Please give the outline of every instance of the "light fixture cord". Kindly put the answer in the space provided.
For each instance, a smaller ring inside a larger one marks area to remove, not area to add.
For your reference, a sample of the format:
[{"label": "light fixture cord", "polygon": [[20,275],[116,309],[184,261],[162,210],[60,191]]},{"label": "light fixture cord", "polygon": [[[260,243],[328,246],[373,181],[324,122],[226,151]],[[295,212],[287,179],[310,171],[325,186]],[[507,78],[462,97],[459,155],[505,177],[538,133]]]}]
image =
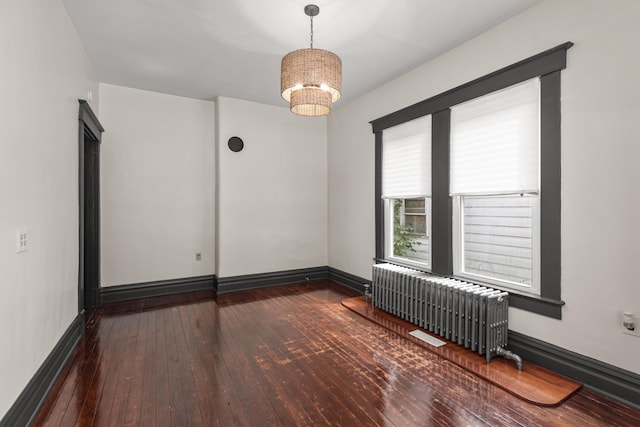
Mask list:
[{"label": "light fixture cord", "polygon": [[311,15],[310,18],[310,48],[313,49],[313,15]]}]

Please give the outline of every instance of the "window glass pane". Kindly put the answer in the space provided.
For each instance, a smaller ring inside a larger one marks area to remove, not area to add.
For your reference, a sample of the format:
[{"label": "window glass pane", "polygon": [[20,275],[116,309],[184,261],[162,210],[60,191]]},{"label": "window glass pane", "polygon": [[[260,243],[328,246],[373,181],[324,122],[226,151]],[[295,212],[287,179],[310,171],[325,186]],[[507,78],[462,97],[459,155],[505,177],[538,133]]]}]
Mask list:
[{"label": "window glass pane", "polygon": [[463,196],[463,272],[500,280],[530,287],[533,283],[534,253],[534,205],[537,195],[510,195],[506,196]]},{"label": "window glass pane", "polygon": [[425,200],[423,197],[418,199],[405,199],[405,213],[420,214],[425,214]]},{"label": "window glass pane", "polygon": [[405,213],[404,219],[405,225],[412,229],[411,234],[418,235],[426,235],[426,215],[419,215],[407,214]]},{"label": "window glass pane", "polygon": [[389,223],[387,227],[388,233],[387,242],[389,242],[388,253],[389,257],[419,263],[427,266],[430,265],[431,253],[431,245],[429,233],[429,220],[428,210],[430,203],[430,198],[422,198],[418,199],[391,199],[387,200],[389,213],[388,217]]}]

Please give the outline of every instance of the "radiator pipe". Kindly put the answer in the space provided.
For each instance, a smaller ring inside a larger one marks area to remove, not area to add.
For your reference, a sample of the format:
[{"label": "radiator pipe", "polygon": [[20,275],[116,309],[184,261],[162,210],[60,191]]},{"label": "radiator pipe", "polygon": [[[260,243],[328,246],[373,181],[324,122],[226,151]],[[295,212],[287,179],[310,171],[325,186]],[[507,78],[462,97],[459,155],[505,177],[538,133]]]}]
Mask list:
[{"label": "radiator pipe", "polygon": [[518,370],[522,371],[523,367],[523,363],[522,358],[518,355],[508,350],[501,347],[497,347],[496,351],[496,355],[502,356],[502,357],[513,360],[516,362]]},{"label": "radiator pipe", "polygon": [[364,283],[363,286],[364,286],[364,290],[365,306],[369,303],[370,300],[372,307],[373,309],[373,302],[371,290],[371,285],[368,283]]}]

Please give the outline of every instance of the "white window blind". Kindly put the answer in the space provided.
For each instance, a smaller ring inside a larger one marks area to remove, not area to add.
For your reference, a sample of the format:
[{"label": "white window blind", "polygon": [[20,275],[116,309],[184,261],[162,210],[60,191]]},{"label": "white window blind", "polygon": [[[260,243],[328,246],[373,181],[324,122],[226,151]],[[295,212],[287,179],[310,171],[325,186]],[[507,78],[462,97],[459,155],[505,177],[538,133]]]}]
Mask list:
[{"label": "white window blind", "polygon": [[382,172],[382,197],[387,198],[408,198],[427,197],[431,195],[431,114],[384,130],[383,137]]},{"label": "white window blind", "polygon": [[451,112],[451,160],[450,191],[451,195],[470,194],[502,194],[528,192],[537,192],[539,188],[539,100],[540,96],[539,79],[535,78],[497,92],[492,93],[452,107]]}]

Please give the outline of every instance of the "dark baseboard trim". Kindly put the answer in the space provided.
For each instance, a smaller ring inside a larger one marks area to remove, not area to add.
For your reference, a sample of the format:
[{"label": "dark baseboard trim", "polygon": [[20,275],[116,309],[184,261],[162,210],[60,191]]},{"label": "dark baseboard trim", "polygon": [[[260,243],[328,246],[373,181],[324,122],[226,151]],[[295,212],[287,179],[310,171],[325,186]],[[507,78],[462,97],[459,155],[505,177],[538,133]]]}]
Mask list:
[{"label": "dark baseboard trim", "polygon": [[364,283],[370,284],[371,280],[367,280],[360,277],[332,267],[328,267],[328,278],[340,284],[360,292],[364,294]]},{"label": "dark baseboard trim", "polygon": [[84,332],[85,323],[83,310],[72,322],[48,356],[0,422],[0,427],[19,426],[28,426],[35,418],[67,361]]},{"label": "dark baseboard trim", "polygon": [[207,290],[213,290],[215,287],[215,275],[208,275],[195,277],[167,280],[131,284],[106,287],[101,288],[100,292],[102,304],[112,303],[174,294]]},{"label": "dark baseboard trim", "polygon": [[328,266],[317,267],[292,270],[264,273],[218,278],[216,289],[217,294],[266,287],[291,283],[303,282],[309,280],[328,279]]},{"label": "dark baseboard trim", "polygon": [[562,348],[514,331],[509,331],[508,348],[525,359],[551,370],[581,382],[587,387],[621,401],[630,406],[640,409],[640,375]]}]

